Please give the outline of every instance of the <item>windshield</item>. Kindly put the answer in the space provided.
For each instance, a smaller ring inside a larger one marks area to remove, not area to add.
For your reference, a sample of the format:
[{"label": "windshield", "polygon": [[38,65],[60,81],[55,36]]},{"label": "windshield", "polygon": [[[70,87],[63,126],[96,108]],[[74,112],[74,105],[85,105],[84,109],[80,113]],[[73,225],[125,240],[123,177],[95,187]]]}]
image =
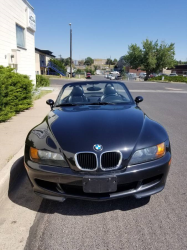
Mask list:
[{"label": "windshield", "polygon": [[126,87],[123,83],[111,82],[110,83],[106,82],[100,82],[102,83],[94,82],[86,83],[66,84],[62,89],[59,95],[55,104],[55,106],[76,105],[88,105],[106,104],[104,105],[111,104],[122,104],[120,103],[129,104],[133,104],[134,102],[131,95],[130,94]]}]

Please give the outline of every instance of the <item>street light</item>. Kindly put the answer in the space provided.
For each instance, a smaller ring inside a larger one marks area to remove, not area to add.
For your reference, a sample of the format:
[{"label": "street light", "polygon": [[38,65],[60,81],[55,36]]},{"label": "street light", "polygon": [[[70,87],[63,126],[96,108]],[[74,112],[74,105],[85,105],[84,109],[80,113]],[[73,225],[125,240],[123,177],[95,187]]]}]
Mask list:
[{"label": "street light", "polygon": [[69,23],[70,27],[70,77],[72,77],[72,34],[71,23]]}]

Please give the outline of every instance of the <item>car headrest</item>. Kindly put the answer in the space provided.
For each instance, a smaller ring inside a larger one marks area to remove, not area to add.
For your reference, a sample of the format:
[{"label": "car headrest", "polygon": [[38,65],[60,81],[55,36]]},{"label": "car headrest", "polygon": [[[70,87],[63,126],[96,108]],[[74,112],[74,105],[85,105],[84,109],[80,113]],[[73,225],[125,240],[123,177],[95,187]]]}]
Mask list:
[{"label": "car headrest", "polygon": [[83,96],[84,94],[84,93],[83,89],[79,86],[75,86],[74,88],[73,86],[73,89],[71,93],[71,96]]},{"label": "car headrest", "polygon": [[104,95],[113,95],[117,94],[117,93],[114,87],[112,86],[108,86],[106,87],[105,87],[104,91]]}]

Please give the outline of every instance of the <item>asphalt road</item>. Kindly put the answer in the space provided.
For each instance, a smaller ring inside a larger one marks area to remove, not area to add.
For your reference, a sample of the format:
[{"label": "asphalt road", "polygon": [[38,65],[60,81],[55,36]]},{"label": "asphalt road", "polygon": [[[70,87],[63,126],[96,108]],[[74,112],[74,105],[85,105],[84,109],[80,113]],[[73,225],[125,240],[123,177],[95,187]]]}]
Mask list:
[{"label": "asphalt road", "polygon": [[[45,200],[42,201],[34,222],[30,229],[29,236],[25,248],[26,250],[35,249],[44,250],[53,249],[91,249],[107,250],[112,249],[125,249],[129,250],[134,249],[143,250],[148,249],[187,250],[187,244],[187,152],[186,148],[187,138],[187,85],[181,84],[168,84],[136,82],[127,82],[127,85],[132,92],[133,97],[140,95],[144,96],[144,101],[139,105],[149,117],[161,123],[166,129],[170,137],[172,149],[172,163],[166,186],[162,192],[151,197],[151,199],[137,200],[128,198],[104,202],[94,202],[74,200],[67,200],[63,203]],[[35,203],[31,188],[28,188],[29,183],[25,176],[24,180],[9,198],[20,206],[24,206],[31,210],[35,209],[34,203]],[[52,86],[63,85],[65,81],[57,80],[52,80]],[[31,196],[33,201],[27,202]],[[94,78],[99,80],[104,78],[98,77]],[[181,92],[176,92],[176,89],[180,89]]]}]

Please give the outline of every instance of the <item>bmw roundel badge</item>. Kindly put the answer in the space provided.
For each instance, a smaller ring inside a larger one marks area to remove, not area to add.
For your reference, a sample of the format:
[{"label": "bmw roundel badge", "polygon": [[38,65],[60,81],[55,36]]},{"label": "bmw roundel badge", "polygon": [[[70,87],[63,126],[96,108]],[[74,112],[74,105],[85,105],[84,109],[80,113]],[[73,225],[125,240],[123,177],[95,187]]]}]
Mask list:
[{"label": "bmw roundel badge", "polygon": [[103,146],[99,144],[95,144],[93,147],[94,150],[97,151],[102,151],[103,147]]}]

